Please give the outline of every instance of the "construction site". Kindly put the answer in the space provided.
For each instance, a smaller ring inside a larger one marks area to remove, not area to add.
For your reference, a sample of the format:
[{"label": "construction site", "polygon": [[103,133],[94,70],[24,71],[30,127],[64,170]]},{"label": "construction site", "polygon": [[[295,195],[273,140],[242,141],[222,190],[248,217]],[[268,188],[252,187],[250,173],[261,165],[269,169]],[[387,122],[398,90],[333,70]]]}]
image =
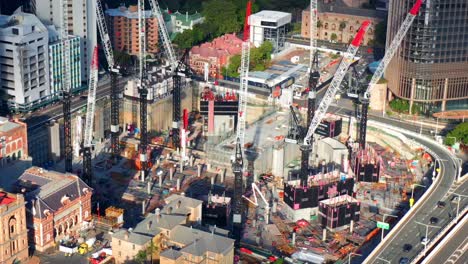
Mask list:
[{"label": "construction site", "polygon": [[[250,1],[247,6],[241,58],[239,88],[226,87],[216,82],[193,81],[188,61],[188,50],[182,55],[174,51],[164,26],[160,28],[167,64],[158,68],[147,68],[144,30],[140,31],[139,77],[127,82],[124,92],[113,89],[110,100],[110,140],[101,143],[93,141],[97,68],[97,47],[91,70],[90,88],[86,116],[83,122],[81,149],[82,169],[79,176],[94,189],[94,207],[105,208],[105,215],[95,214],[96,226],[107,230],[136,225],[145,215],[165,206],[167,196],[178,194],[203,201],[203,210],[199,225],[214,225],[227,230],[236,241],[236,253],[243,263],[269,262],[281,257],[300,263],[320,263],[343,260],[381,231],[376,222],[385,222],[384,214],[401,214],[400,205],[410,203],[415,183],[419,183],[432,159],[422,150],[395,136],[367,126],[367,112],[372,87],[378,82],[422,4],[418,0],[401,27],[399,37],[395,38],[370,81],[363,75],[359,80],[360,95],[356,102],[356,112],[353,118],[326,112],[336,98],[350,66],[360,62],[356,54],[370,22],[364,21],[345,53],[318,51],[314,37],[308,49],[294,48],[277,57],[264,75],[257,73],[249,76],[249,56],[250,48],[248,20],[251,10]],[[98,5],[98,25],[114,88],[120,77],[119,67],[115,64],[100,1]],[[72,172],[72,151],[71,118],[66,92],[64,98],[66,171]],[[260,93],[250,85],[264,76],[266,81],[293,75],[294,85],[286,87],[271,87]],[[163,19],[157,1],[151,0],[149,6],[159,21]],[[317,2],[311,0],[311,14],[316,14]],[[138,2],[139,15],[144,9],[144,0]],[[317,25],[317,16],[312,15],[310,25]],[[145,20],[140,17],[140,30]],[[317,29],[311,26],[311,33]]]}]

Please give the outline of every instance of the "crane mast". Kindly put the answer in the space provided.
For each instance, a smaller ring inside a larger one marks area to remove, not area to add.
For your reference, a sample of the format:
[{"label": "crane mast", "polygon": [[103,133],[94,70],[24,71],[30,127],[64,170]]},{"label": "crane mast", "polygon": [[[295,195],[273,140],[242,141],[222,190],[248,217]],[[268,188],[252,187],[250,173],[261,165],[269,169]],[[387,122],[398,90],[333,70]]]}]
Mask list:
[{"label": "crane mast", "polygon": [[394,38],[389,46],[386,50],[384,57],[379,64],[367,87],[366,91],[359,98],[362,104],[361,116],[359,130],[359,137],[358,142],[361,149],[365,148],[367,125],[367,121],[368,109],[370,97],[370,92],[380,79],[383,75],[389,63],[398,49],[402,41],[412,24],[414,20],[417,15],[422,4],[422,0],[417,0],[409,12],[406,17]]},{"label": "crane mast", "polygon": [[71,92],[70,69],[70,56],[69,37],[68,24],[69,20],[68,5],[68,0],[61,0],[61,30],[62,52],[62,92],[64,124],[64,136],[65,158],[65,172],[72,172],[73,151],[72,146],[71,119]]},{"label": "crane mast", "polygon": [[166,26],[161,11],[160,7],[157,1],[155,0],[149,0],[149,2],[152,12],[156,17],[158,22],[158,28],[160,32],[162,38],[163,44],[167,54],[172,71],[173,70],[175,70],[178,64],[174,50],[172,46]]},{"label": "crane mast", "polygon": [[110,129],[111,133],[111,141],[112,157],[114,161],[119,155],[119,134],[120,130],[119,119],[119,114],[120,109],[119,104],[119,95],[120,93],[118,83],[118,76],[120,72],[119,68],[116,66],[113,54],[111,40],[109,36],[102,7],[101,0],[96,0],[97,5],[96,10],[98,30],[99,30],[104,52],[107,60],[110,73],[111,77],[111,81],[110,85],[111,89],[111,125]]},{"label": "crane mast", "polygon": [[341,83],[349,67],[352,62],[357,51],[360,46],[366,32],[370,24],[370,22],[366,20],[362,24],[356,35],[344,56],[337,70],[331,83],[317,109],[308,129],[307,134],[304,139],[304,145],[310,145],[312,136],[325,115],[327,110],[331,103],[336,93],[339,89]]},{"label": "crane mast", "polygon": [[148,170],[147,151],[148,140],[147,131],[147,98],[148,92],[145,81],[146,81],[146,33],[145,18],[144,14],[145,10],[144,4],[144,0],[138,0],[138,13],[139,47],[139,83],[140,105],[140,143],[139,147],[141,167],[140,172],[141,180],[144,181]]},{"label": "crane mast", "polygon": [[87,108],[85,124],[85,131],[82,150],[83,154],[83,178],[85,182],[89,185],[91,185],[93,176],[92,171],[91,157],[92,147],[94,120],[96,97],[96,91],[98,79],[98,49],[96,46],[93,52],[92,63],[90,69],[90,74],[88,95],[87,102]]},{"label": "crane mast", "polygon": [[235,178],[234,181],[234,195],[233,218],[233,223],[234,235],[236,238],[236,242],[239,242],[241,235],[243,212],[242,198],[243,192],[243,162],[242,149],[244,148],[246,119],[247,105],[248,81],[250,54],[249,17],[251,13],[251,1],[248,1],[246,11],[244,29],[244,33],[241,52],[240,89],[239,87],[238,118],[236,136],[236,140],[235,157],[233,161],[232,167]]},{"label": "crane mast", "polygon": [[251,184],[252,188],[252,194],[254,198],[254,200],[251,199],[243,195],[242,197],[254,205],[258,207],[259,205],[257,195],[259,195],[264,203],[265,203],[265,212],[264,216],[265,222],[267,225],[269,222],[269,210],[270,208],[269,203],[258,187],[255,183],[253,183]]}]

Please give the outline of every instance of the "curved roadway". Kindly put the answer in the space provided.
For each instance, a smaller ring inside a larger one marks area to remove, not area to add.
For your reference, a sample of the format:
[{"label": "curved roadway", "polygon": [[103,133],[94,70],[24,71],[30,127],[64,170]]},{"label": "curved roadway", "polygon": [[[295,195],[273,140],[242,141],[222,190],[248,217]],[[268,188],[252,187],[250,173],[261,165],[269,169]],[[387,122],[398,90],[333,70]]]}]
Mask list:
[{"label": "curved roadway", "polygon": [[[438,208],[436,202],[447,199],[446,195],[453,183],[455,179],[457,171],[451,156],[444,147],[432,141],[424,140],[410,132],[398,131],[410,139],[420,143],[433,151],[438,156],[443,160],[440,163],[440,179],[433,182],[435,185],[427,199],[423,201],[418,201],[423,203],[409,211],[411,215],[410,219],[403,223],[401,225],[396,232],[391,232],[389,237],[384,240],[385,244],[367,258],[364,263],[400,263],[401,258],[407,258],[410,260],[416,256],[424,247],[421,243],[421,239],[425,236],[426,227],[416,223],[419,222],[426,224],[430,224],[430,217],[437,217],[440,221],[435,225],[444,226],[450,221],[449,214],[453,215],[455,208],[447,201],[445,208]],[[438,228],[428,228],[429,240],[438,232]],[[408,244],[412,245],[412,249],[408,252],[404,252],[403,248],[404,244]]]}]

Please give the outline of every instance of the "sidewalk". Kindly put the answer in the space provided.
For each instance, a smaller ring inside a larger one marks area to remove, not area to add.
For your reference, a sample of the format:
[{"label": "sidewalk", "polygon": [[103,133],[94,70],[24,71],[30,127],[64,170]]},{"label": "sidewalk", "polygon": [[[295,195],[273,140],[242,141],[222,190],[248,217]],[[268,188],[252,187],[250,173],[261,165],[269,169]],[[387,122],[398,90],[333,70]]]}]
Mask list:
[{"label": "sidewalk", "polygon": [[[421,122],[424,126],[433,128],[438,130],[439,131],[442,129],[453,126],[455,126],[456,125],[450,123],[445,120],[432,118],[419,115],[414,115],[404,114],[393,112],[392,111],[392,115],[383,114],[382,111],[378,111],[369,109],[369,115],[384,117],[395,120],[400,121],[407,121],[413,124],[421,124]],[[389,107],[386,108],[389,109]]]}]

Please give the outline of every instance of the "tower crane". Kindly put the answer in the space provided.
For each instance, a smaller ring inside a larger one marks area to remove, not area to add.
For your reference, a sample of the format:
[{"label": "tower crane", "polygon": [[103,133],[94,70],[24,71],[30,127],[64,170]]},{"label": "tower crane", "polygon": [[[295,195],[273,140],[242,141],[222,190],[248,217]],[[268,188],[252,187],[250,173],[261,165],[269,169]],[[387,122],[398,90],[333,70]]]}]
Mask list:
[{"label": "tower crane", "polygon": [[71,119],[71,98],[70,61],[69,32],[68,27],[69,21],[68,4],[68,0],[61,0],[61,31],[62,53],[62,95],[63,105],[64,127],[64,136],[65,158],[65,172],[72,172],[73,149],[72,146]]},{"label": "tower crane", "polygon": [[149,2],[153,15],[157,18],[159,31],[162,38],[163,44],[166,51],[171,69],[171,70],[175,70],[178,65],[178,62],[173,48],[169,36],[163,17],[160,7],[157,1],[155,0],[149,0]]},{"label": "tower crane", "polygon": [[238,119],[236,135],[236,142],[235,155],[232,166],[233,172],[235,177],[234,182],[234,195],[233,218],[234,235],[236,236],[236,241],[240,240],[240,235],[242,226],[243,208],[242,204],[243,186],[243,159],[242,150],[244,147],[246,118],[247,104],[248,80],[249,66],[250,56],[249,21],[248,21],[251,14],[251,1],[248,1],[246,11],[246,15],[244,27],[244,33],[241,51],[241,60],[240,81],[239,96]]},{"label": "tower crane", "polygon": [[146,177],[146,173],[148,172],[147,147],[148,143],[147,126],[147,99],[148,91],[146,87],[146,32],[144,12],[145,13],[144,0],[138,0],[138,20],[139,42],[139,76],[138,89],[140,97],[140,135],[139,156],[141,167],[140,172],[141,180],[144,181]]},{"label": "tower crane", "polygon": [[411,9],[408,13],[406,17],[385,53],[384,57],[379,64],[366,89],[363,94],[359,98],[362,104],[361,112],[361,116],[359,129],[359,137],[358,142],[361,149],[365,148],[367,125],[367,121],[368,109],[370,97],[370,92],[381,78],[387,67],[401,43],[412,24],[419,11],[422,4],[423,0],[417,0]]},{"label": "tower crane", "polygon": [[111,90],[111,125],[110,129],[111,133],[111,142],[112,156],[114,161],[119,155],[119,134],[120,130],[119,119],[119,97],[120,93],[118,83],[118,78],[120,71],[119,67],[115,64],[111,42],[106,24],[102,7],[101,0],[96,0],[97,6],[96,10],[97,18],[97,24],[99,29],[101,40],[102,40],[103,48],[108,64],[109,71],[111,76],[110,84]]},{"label": "tower crane", "polygon": [[370,22],[366,20],[361,25],[361,26],[346,52],[335,74],[333,79],[322,100],[311,121],[306,135],[304,139],[303,145],[306,147],[311,144],[311,139],[315,131],[325,115],[327,110],[331,103],[336,93],[339,89],[342,81],[360,46],[366,32],[369,27]]},{"label": "tower crane", "polygon": [[257,195],[258,194],[261,198],[262,200],[265,204],[265,213],[264,217],[265,219],[265,223],[268,224],[269,222],[269,214],[270,208],[269,203],[265,197],[261,192],[261,191],[255,183],[253,183],[251,184],[252,188],[252,194],[254,198],[254,200],[252,200],[249,198],[243,195],[242,197],[257,207],[259,206]]},{"label": "tower crane", "polygon": [[96,97],[96,91],[98,79],[98,49],[96,46],[93,52],[92,63],[90,68],[89,91],[88,89],[87,107],[84,138],[82,147],[83,159],[83,178],[85,182],[89,185],[91,185],[93,176],[92,171],[91,156],[92,146],[93,132],[94,120]]}]

